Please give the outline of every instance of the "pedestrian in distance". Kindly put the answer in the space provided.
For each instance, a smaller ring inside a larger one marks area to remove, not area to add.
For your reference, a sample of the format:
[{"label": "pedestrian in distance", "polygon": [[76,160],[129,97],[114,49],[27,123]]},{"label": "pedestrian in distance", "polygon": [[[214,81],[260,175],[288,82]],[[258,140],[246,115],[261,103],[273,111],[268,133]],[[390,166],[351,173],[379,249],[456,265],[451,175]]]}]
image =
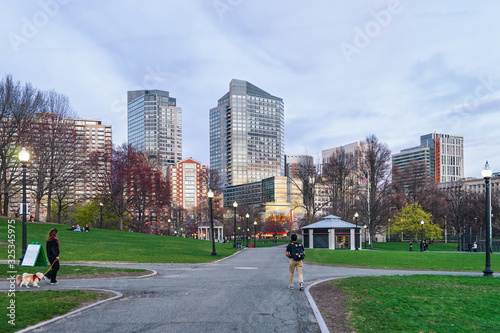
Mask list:
[{"label": "pedestrian in distance", "polygon": [[429,249],[429,243],[426,241],[425,240],[423,246],[424,252],[428,252],[429,251],[428,247]]},{"label": "pedestrian in distance", "polygon": [[409,245],[409,251],[413,251],[412,248],[412,243],[410,240]]},{"label": "pedestrian in distance", "polygon": [[473,247],[473,252],[478,252],[478,246],[477,242],[478,241],[474,242]]},{"label": "pedestrian in distance", "polygon": [[60,252],[59,239],[55,236],[57,236],[58,230],[54,228],[50,230],[47,238],[46,247],[47,256],[51,264],[51,268],[49,272],[45,274],[44,278],[47,283],[53,284],[57,284],[57,273],[60,267],[59,262],[59,256]]},{"label": "pedestrian in distance", "polygon": [[305,252],[303,244],[297,242],[297,235],[292,233],[291,238],[291,243],[288,244],[286,251],[286,255],[289,259],[289,289],[294,289],[294,271],[296,270],[298,276],[300,291],[304,291],[303,276],[303,260],[305,256]]}]

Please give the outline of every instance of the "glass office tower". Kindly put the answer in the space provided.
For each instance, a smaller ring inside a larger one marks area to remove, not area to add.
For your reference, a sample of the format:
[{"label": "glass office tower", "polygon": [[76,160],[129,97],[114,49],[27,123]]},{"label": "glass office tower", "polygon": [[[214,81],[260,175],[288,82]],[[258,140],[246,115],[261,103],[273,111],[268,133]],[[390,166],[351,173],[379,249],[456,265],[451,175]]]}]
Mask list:
[{"label": "glass office tower", "polygon": [[284,175],[284,107],[282,99],[272,95],[246,81],[233,79],[230,83],[228,92],[219,99],[217,107],[212,108],[209,113],[210,131],[210,167],[218,171],[221,177],[223,187],[231,186],[256,182],[269,177]]},{"label": "glass office tower", "polygon": [[176,99],[169,96],[169,92],[158,90],[138,90],[138,91],[128,91],[128,143],[140,151],[144,152],[150,160],[155,160],[164,171],[168,165],[173,165],[182,160],[182,109],[176,106]]}]

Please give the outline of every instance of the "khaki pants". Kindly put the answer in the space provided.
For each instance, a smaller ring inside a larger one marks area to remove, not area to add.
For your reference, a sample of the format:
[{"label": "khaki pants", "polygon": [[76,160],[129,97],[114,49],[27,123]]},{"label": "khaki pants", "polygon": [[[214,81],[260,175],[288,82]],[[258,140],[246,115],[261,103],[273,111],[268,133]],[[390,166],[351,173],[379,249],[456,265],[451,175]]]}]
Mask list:
[{"label": "khaki pants", "polygon": [[296,269],[299,281],[299,283],[303,282],[303,273],[302,275],[303,262],[302,260],[298,261],[296,261],[292,259],[290,259],[289,266],[289,285],[292,286],[294,285],[293,281],[294,271]]}]

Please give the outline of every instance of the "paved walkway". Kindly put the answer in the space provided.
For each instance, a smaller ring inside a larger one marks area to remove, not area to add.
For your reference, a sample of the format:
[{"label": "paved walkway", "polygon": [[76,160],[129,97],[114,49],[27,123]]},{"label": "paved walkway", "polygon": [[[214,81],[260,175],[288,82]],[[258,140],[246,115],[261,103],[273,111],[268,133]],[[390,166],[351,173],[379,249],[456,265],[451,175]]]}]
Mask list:
[{"label": "paved walkway", "polygon": [[[288,289],[288,260],[284,254],[285,249],[280,247],[247,249],[218,262],[207,264],[137,264],[107,265],[115,267],[142,268],[155,270],[159,273],[153,277],[142,279],[114,279],[60,280],[60,284],[54,285],[41,284],[41,289],[103,289],[116,291],[124,295],[120,298],[97,306],[30,331],[37,332],[162,332],[319,332],[320,329],[304,292]],[[460,273],[365,269],[321,266],[304,264],[304,277],[307,286],[319,280],[356,276],[408,274],[448,274],[481,275],[481,273]],[[0,290],[6,290],[8,286],[7,282],[1,281]]]}]

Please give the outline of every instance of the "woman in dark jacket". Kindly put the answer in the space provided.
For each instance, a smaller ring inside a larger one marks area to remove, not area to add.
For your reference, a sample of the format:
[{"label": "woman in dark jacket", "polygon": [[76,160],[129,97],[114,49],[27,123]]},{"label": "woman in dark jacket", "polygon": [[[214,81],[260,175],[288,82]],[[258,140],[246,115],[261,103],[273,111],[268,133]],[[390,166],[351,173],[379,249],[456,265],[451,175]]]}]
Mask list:
[{"label": "woman in dark jacket", "polygon": [[[58,237],[56,237],[58,230],[54,228],[49,232],[46,244],[47,255],[50,262],[52,266],[51,270],[45,275],[45,279],[47,283],[56,284],[57,282],[56,278],[59,267],[59,250],[60,250]],[[50,283],[49,281],[50,278]]]}]

